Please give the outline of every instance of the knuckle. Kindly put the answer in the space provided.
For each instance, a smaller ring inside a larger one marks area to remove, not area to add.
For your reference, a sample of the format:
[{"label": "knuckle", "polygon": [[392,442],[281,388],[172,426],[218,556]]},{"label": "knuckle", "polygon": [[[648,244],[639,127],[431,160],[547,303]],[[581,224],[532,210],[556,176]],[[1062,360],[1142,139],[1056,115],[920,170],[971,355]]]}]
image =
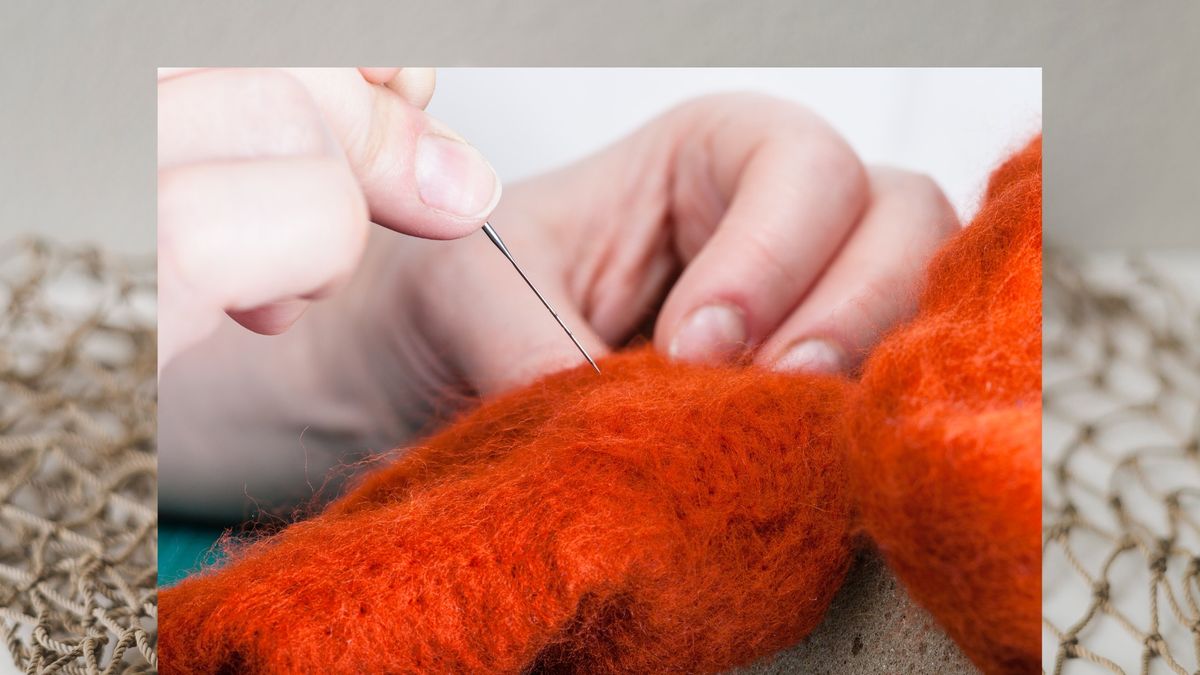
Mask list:
[{"label": "knuckle", "polygon": [[865,207],[870,185],[867,172],[861,161],[848,144],[837,135],[832,134],[804,140],[806,171],[807,175],[820,176],[828,192],[828,197],[843,202],[847,210],[858,210]]},{"label": "knuckle", "polygon": [[289,73],[275,69],[267,69],[254,74],[250,94],[256,101],[265,118],[262,127],[280,146],[280,150],[290,154],[295,153],[316,154],[330,150],[329,137],[321,111],[305,85]]},{"label": "knuckle", "polygon": [[907,176],[908,188],[911,194],[920,197],[923,202],[932,205],[948,204],[943,191],[936,181],[929,175],[925,173],[909,173]]},{"label": "knuckle", "polygon": [[873,167],[872,172],[874,199],[879,202],[893,202],[899,207],[915,214],[918,222],[927,223],[941,236],[958,230],[959,226],[956,212],[939,184],[929,174],[891,167]]},{"label": "knuckle", "polygon": [[842,179],[851,181],[856,185],[865,187],[867,180],[866,170],[861,161],[847,143],[838,136],[832,134],[823,136],[818,139],[808,141],[811,155],[819,170],[826,171],[831,175]]},{"label": "knuckle", "polygon": [[937,182],[928,174],[887,166],[872,167],[872,178],[877,186],[877,190],[882,196],[903,197],[931,205],[946,201],[944,194]]}]

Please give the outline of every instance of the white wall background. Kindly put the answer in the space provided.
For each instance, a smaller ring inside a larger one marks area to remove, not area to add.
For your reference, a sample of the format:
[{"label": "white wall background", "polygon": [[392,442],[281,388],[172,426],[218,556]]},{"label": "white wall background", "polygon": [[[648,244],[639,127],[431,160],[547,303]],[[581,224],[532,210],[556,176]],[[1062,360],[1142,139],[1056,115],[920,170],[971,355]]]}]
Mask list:
[{"label": "white wall background", "polygon": [[991,168],[1008,152],[1022,144],[1041,128],[1041,69],[794,69],[790,68],[542,69],[449,68],[439,70],[437,89],[428,110],[478,146],[507,183],[545,171],[595,151],[634,130],[665,109],[695,96],[721,91],[754,90],[801,102],[830,120],[867,162],[892,164],[929,174],[938,181],[964,219],[973,213]]}]

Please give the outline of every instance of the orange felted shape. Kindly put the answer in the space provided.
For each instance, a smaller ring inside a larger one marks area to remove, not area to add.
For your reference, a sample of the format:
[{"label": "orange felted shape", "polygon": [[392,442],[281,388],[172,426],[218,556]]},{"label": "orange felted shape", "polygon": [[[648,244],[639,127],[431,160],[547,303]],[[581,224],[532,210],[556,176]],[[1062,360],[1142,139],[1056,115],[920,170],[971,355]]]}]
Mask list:
[{"label": "orange felted shape", "polygon": [[714,671],[752,660],[799,641],[817,624],[847,570],[851,554],[843,462],[833,437],[846,383],[830,378],[793,378],[747,370],[672,366],[647,349],[606,359],[599,378],[589,367],[557,375],[485,406],[369,478],[325,513],[247,549],[228,565],[160,592],[160,657],[163,673],[282,673],[519,672],[527,670],[602,672]]},{"label": "orange felted shape", "polygon": [[1040,141],[996,173],[981,213],[939,256],[930,269],[919,317],[887,338],[866,363],[862,382],[810,375],[784,376],[744,366],[705,367],[670,364],[646,348],[604,359],[601,377],[586,367],[555,375],[483,406],[385,467],[376,470],[324,513],[239,550],[223,565],[160,592],[159,657],[163,673],[632,672],[706,672],[748,663],[800,640],[816,626],[847,571],[855,528],[870,532],[910,589],[986,672],[1035,672],[1040,610],[1038,494],[1040,383]]},{"label": "orange felted shape", "polygon": [[986,673],[1037,673],[1040,661],[1041,551],[1041,145],[1040,138],[1004,164],[992,177],[983,207],[970,226],[938,255],[931,265],[918,319],[879,344],[867,361],[848,423],[848,463],[862,523],[915,599],[931,611],[972,660]]}]

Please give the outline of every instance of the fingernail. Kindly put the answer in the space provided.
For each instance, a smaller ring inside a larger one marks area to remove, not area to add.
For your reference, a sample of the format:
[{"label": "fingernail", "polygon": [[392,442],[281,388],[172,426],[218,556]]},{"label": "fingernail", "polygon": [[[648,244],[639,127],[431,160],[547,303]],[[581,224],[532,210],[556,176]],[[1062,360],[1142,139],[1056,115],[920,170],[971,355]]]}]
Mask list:
[{"label": "fingernail", "polygon": [[844,371],[847,359],[844,350],[832,342],[821,339],[809,339],[800,342],[791,347],[785,354],[773,363],[773,369],[784,372],[794,372],[839,373]]},{"label": "fingernail", "polygon": [[744,319],[740,311],[730,305],[716,304],[702,307],[694,311],[687,317],[671,342],[668,351],[670,357],[678,360],[700,362],[715,362],[726,361],[742,351],[746,341],[746,329]]},{"label": "fingernail", "polygon": [[415,169],[417,183],[420,199],[429,207],[458,217],[473,217],[486,215],[494,206],[499,196],[499,181],[491,167],[476,149],[464,142],[435,133],[426,133],[418,140]]}]

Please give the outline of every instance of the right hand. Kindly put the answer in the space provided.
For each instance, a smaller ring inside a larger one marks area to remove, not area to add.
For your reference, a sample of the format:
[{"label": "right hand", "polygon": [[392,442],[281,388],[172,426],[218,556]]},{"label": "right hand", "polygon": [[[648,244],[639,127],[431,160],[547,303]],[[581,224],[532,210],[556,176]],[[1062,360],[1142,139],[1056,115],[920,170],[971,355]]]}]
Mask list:
[{"label": "right hand", "polygon": [[422,111],[434,91],[432,69],[364,68],[359,69],[161,69],[158,76],[158,180],[159,368],[215,330],[224,313],[252,331],[273,335],[289,328],[312,300],[327,294],[350,277],[361,259],[371,221],[405,234],[434,239],[458,238],[477,230],[500,200],[500,181],[482,156],[458,136]]}]

